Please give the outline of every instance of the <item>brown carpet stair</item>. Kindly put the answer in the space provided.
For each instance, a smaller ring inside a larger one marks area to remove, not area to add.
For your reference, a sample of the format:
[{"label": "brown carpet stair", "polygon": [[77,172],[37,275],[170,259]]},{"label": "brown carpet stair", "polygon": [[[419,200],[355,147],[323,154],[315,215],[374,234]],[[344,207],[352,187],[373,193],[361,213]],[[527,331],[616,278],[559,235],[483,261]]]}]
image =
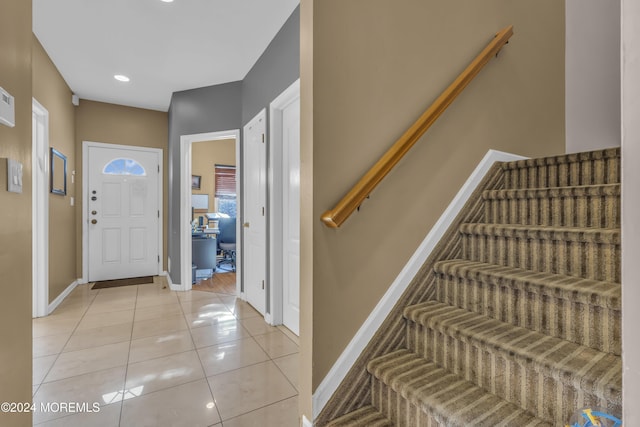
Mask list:
[{"label": "brown carpet stair", "polygon": [[576,410],[585,407],[600,407],[617,416],[621,415],[622,371],[621,367],[620,204],[620,161],[618,148],[591,152],[503,163],[500,184],[487,188],[477,196],[482,204],[481,214],[457,228],[458,249],[449,251],[450,256],[433,262],[420,282],[430,286],[427,298],[407,305],[385,324],[396,325],[402,319],[405,337],[399,346],[371,357],[366,367],[370,377],[370,403],[328,423],[332,426],[463,426],[467,427],[524,426],[564,426]]}]

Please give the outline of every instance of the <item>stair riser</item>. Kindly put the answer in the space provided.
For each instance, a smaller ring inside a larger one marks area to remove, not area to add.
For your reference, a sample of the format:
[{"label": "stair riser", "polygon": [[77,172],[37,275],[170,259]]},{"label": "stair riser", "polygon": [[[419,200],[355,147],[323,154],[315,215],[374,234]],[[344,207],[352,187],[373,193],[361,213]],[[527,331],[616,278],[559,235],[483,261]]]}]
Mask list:
[{"label": "stair riser", "polygon": [[474,234],[463,234],[462,238],[464,259],[514,267],[536,271],[573,276],[596,280],[609,281],[620,283],[620,246],[615,244],[553,240],[530,239],[507,236],[490,236]]},{"label": "stair riser", "polygon": [[582,197],[523,198],[517,199],[493,199],[485,201],[485,214],[486,222],[500,224],[513,224],[551,226],[582,227],[620,228],[620,200],[618,196],[586,196]]},{"label": "stair riser", "polygon": [[621,355],[620,311],[544,295],[516,288],[438,274],[436,290],[436,299],[441,302],[483,315],[501,321],[563,339],[601,351]]},{"label": "stair riser", "polygon": [[556,425],[565,425],[576,409],[587,407],[603,407],[614,413],[621,413],[621,407],[589,393],[578,390],[571,384],[565,384],[548,375],[537,371],[530,366],[524,366],[509,358],[509,354],[501,354],[496,350],[481,349],[463,340],[453,338],[440,332],[408,321],[407,336],[407,345],[410,350],[488,391],[505,400],[517,405],[538,417]]},{"label": "stair riser", "polygon": [[372,405],[376,408],[397,427],[440,427],[441,425],[433,416],[424,412],[394,391],[376,378],[372,376]]},{"label": "stair riser", "polygon": [[505,171],[505,188],[512,188],[516,189],[576,186],[620,183],[620,159],[616,157],[593,159],[579,162],[552,164],[524,167]]}]

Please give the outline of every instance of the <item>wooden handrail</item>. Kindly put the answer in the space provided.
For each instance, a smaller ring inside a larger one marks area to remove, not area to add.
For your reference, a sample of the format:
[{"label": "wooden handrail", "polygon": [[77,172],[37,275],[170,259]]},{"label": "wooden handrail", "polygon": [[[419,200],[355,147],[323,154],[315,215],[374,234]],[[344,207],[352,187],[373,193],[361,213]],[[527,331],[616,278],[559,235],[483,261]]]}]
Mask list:
[{"label": "wooden handrail", "polygon": [[322,214],[321,219],[328,227],[337,228],[355,211],[381,181],[402,158],[417,141],[431,126],[454,100],[489,61],[492,57],[496,55],[513,34],[513,26],[508,26],[497,33],[495,37],[455,80],[434,102],[420,117],[390,148],[338,203],[335,207]]}]

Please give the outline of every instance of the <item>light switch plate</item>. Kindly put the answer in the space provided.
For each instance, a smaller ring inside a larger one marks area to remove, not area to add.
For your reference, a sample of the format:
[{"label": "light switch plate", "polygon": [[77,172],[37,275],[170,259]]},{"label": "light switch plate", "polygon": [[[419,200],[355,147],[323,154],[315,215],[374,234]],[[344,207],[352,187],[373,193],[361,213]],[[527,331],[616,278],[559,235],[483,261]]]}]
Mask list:
[{"label": "light switch plate", "polygon": [[7,159],[7,174],[8,190],[9,192],[22,193],[22,185],[23,167],[22,163],[12,159]]}]

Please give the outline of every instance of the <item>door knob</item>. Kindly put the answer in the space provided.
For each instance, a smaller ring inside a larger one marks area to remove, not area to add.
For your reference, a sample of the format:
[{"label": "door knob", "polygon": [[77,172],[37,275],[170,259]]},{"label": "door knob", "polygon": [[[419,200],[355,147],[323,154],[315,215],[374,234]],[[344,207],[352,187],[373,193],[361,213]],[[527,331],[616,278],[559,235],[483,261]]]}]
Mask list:
[{"label": "door knob", "polygon": [[96,219],[92,219],[91,222],[91,224],[97,224],[97,220]]},{"label": "door knob", "polygon": [[245,222],[243,225],[244,228],[249,228],[250,226],[249,222]]}]

